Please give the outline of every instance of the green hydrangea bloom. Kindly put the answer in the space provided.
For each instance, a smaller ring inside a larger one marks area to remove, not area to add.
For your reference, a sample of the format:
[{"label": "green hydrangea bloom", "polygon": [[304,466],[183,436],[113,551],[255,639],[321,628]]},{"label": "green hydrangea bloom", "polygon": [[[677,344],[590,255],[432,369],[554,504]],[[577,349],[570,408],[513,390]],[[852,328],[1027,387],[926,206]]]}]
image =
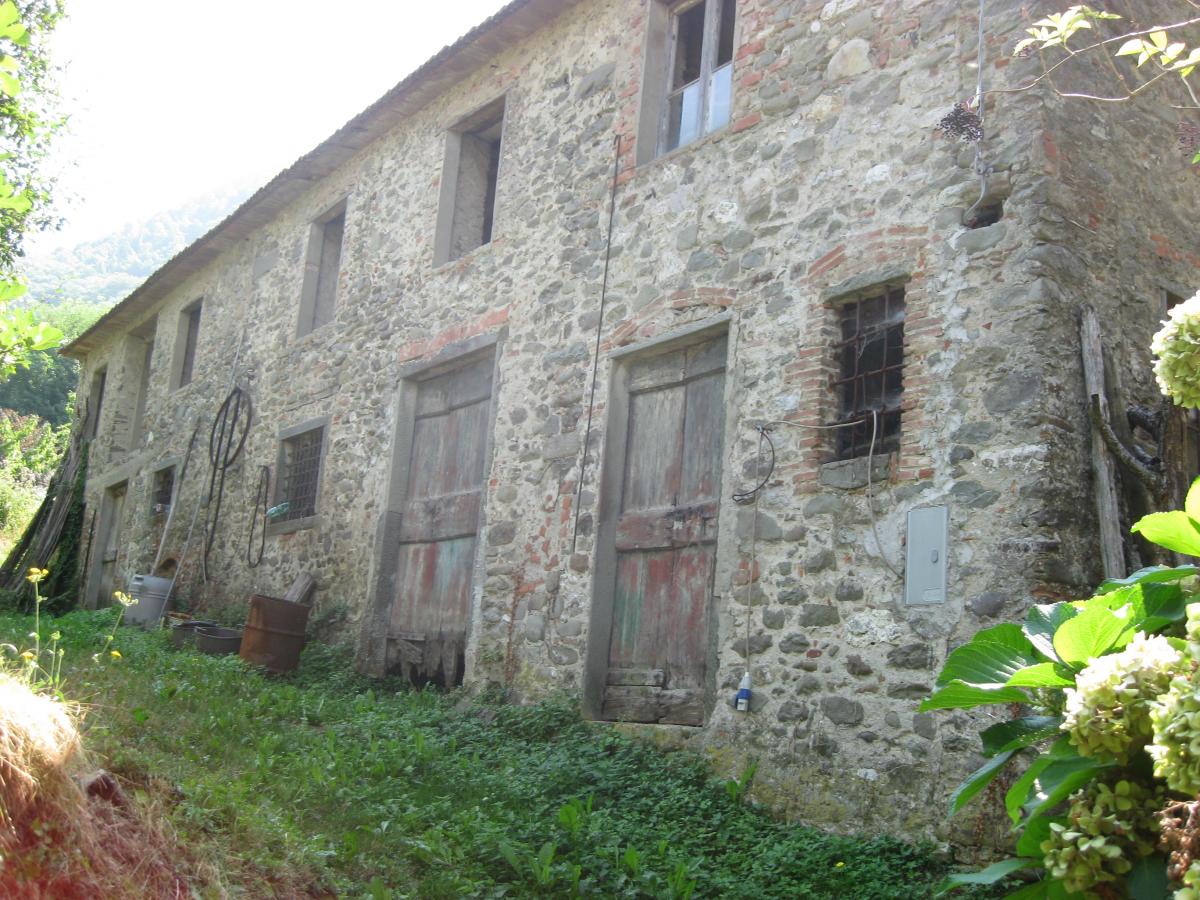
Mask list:
[{"label": "green hydrangea bloom", "polygon": [[1154,703],[1150,713],[1155,738],[1147,749],[1154,761],[1155,775],[1164,779],[1171,789],[1190,795],[1200,792],[1200,685],[1191,673],[1179,675],[1172,679],[1169,690]]},{"label": "green hydrangea bloom", "polygon": [[1150,717],[1150,703],[1170,687],[1171,679],[1183,666],[1183,655],[1161,636],[1148,637],[1139,631],[1123,651],[1094,659],[1077,675],[1075,688],[1065,689],[1065,712],[1062,730],[1068,732],[1070,741],[1082,755],[1124,763],[1135,753],[1151,741],[1154,734]]},{"label": "green hydrangea bloom", "polygon": [[1183,886],[1174,893],[1173,900],[1200,900],[1200,862],[1192,862],[1182,877]]},{"label": "green hydrangea bloom", "polygon": [[1061,879],[1068,891],[1080,893],[1089,900],[1106,896],[1090,890],[1098,884],[1123,880],[1135,861],[1154,852],[1159,836],[1158,821],[1155,814],[1162,804],[1163,793],[1122,778],[1113,784],[1100,781],[1093,782],[1073,794],[1065,823],[1052,822],[1050,837],[1041,844],[1046,868],[1052,877]]},{"label": "green hydrangea bloom", "polygon": [[1162,328],[1153,338],[1151,348],[1156,358],[1154,369],[1157,381],[1163,394],[1172,398],[1177,405],[1190,408],[1200,408],[1200,291],[1194,296],[1172,308]]}]

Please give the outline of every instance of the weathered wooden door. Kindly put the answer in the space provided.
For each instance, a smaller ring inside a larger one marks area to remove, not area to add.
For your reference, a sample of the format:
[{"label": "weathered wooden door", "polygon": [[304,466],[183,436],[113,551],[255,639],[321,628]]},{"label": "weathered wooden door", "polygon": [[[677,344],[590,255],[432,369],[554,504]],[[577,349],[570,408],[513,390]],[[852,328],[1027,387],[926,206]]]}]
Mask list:
[{"label": "weathered wooden door", "polygon": [[489,355],[462,367],[417,383],[406,492],[401,512],[396,588],[389,630],[389,665],[417,684],[432,682],[445,686],[461,683],[480,518],[493,373],[493,358]]},{"label": "weathered wooden door", "polygon": [[704,719],[710,606],[716,546],[723,426],[726,340],[724,336],[629,364],[626,374],[624,420],[610,426],[623,429],[623,460],[618,460],[620,485],[609,483],[609,515],[616,517],[603,531],[611,537],[611,622],[602,716],[614,720],[699,725]]},{"label": "weathered wooden door", "polygon": [[127,483],[124,482],[106,490],[101,513],[101,526],[97,544],[97,568],[96,589],[92,599],[92,608],[100,608],[109,605],[112,601],[115,588],[116,566],[121,544],[121,536],[124,504],[127,492]]}]

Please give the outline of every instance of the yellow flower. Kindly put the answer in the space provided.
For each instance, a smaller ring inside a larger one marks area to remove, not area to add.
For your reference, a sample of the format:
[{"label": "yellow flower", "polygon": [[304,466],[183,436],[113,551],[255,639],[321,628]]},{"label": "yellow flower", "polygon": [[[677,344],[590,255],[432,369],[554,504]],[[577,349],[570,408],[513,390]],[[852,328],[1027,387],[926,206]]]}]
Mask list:
[{"label": "yellow flower", "polygon": [[133,597],[123,592],[117,590],[113,595],[116,601],[123,606],[128,607],[133,605],[138,601]]},{"label": "yellow flower", "polygon": [[121,659],[122,655],[119,651],[114,649],[110,651],[110,655],[115,659]]},{"label": "yellow flower", "polygon": [[21,654],[22,658],[28,661],[32,661],[35,657],[35,655],[32,651],[26,650]]},{"label": "yellow flower", "polygon": [[845,864],[843,861],[839,861],[835,863],[835,868],[844,868]]},{"label": "yellow flower", "polygon": [[31,567],[28,571],[26,578],[30,583],[37,584],[46,578],[49,574],[49,570],[43,568]]}]

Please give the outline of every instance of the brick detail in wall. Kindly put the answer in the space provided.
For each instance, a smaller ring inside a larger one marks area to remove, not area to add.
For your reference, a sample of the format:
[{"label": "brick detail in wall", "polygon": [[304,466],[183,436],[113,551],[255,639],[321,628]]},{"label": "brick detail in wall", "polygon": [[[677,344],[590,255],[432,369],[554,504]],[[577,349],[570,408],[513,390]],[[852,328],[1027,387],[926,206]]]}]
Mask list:
[{"label": "brick detail in wall", "polygon": [[[931,381],[925,364],[930,354],[941,348],[943,321],[934,313],[926,287],[923,247],[928,240],[925,228],[878,229],[850,239],[810,261],[804,277],[814,304],[794,361],[784,369],[785,381],[799,391],[803,401],[790,420],[803,425],[823,425],[837,418],[837,403],[833,383],[837,375],[837,363],[832,349],[839,337],[836,318],[837,296],[821,303],[816,299],[847,279],[873,271],[906,271],[909,277],[905,285],[904,395],[902,405],[900,450],[891,464],[892,481],[915,480],[933,476],[932,460],[924,441],[930,424],[925,414]],[[798,492],[817,491],[821,465],[831,460],[833,443],[830,432],[804,430],[794,438],[794,445],[799,451],[798,462],[787,469]],[[866,293],[868,288],[855,288],[846,299]]]}]

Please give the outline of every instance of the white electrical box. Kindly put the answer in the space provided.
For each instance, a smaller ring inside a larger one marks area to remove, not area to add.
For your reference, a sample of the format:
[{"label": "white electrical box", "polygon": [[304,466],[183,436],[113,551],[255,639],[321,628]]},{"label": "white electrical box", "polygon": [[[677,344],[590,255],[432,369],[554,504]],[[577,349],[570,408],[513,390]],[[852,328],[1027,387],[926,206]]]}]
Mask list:
[{"label": "white electrical box", "polygon": [[948,510],[945,505],[912,509],[908,514],[905,577],[905,606],[941,604],[946,602],[946,557],[948,522]]}]

